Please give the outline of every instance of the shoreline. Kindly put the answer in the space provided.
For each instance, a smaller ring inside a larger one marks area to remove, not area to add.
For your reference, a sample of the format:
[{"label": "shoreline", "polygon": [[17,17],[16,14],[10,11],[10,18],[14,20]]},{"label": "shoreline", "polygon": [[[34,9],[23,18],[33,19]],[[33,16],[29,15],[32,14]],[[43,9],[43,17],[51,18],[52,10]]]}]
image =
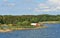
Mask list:
[{"label": "shoreline", "polygon": [[0,29],[0,32],[11,32],[13,30],[8,29],[4,30]]},{"label": "shoreline", "polygon": [[[43,26],[41,27],[40,25],[39,27],[31,28],[14,28],[8,29],[10,28],[3,30],[5,29],[0,29],[0,32],[10,32],[16,30],[30,30],[42,28],[47,28],[47,26]],[[45,24],[53,24],[60,23],[60,21],[46,21],[44,22],[40,22],[38,23]]]},{"label": "shoreline", "polygon": [[47,28],[47,26],[44,26],[42,27],[31,28],[12,28],[14,31],[14,29],[17,30],[25,30],[36,29],[43,28]]},{"label": "shoreline", "polygon": [[42,22],[38,22],[40,23],[45,24],[60,24],[60,21],[46,21]]},{"label": "shoreline", "polygon": [[10,32],[16,30],[31,30],[43,28],[48,28],[45,26],[41,27],[39,27],[33,28],[16,28],[8,29],[4,30],[0,29],[0,32]]}]

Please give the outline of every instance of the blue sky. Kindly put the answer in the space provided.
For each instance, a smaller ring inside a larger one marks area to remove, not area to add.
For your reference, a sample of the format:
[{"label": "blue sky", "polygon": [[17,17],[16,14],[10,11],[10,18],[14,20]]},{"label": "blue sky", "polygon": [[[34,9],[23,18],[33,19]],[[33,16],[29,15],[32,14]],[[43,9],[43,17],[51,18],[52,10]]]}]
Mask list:
[{"label": "blue sky", "polygon": [[60,14],[60,0],[0,0],[0,15],[33,15],[46,14],[50,14],[55,15]]}]

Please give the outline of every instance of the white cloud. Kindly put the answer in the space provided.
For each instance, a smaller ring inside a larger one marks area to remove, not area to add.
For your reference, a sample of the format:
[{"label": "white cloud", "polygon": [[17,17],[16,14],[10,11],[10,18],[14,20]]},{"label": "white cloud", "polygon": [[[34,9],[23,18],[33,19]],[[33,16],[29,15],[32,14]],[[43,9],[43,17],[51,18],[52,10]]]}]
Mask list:
[{"label": "white cloud", "polygon": [[60,0],[48,0],[46,3],[53,6],[53,7],[56,6],[54,7],[60,6]]},{"label": "white cloud", "polygon": [[35,8],[34,11],[37,12],[45,12],[56,11],[60,10],[60,7],[51,8],[53,7],[47,9],[45,8],[46,9]]},{"label": "white cloud", "polygon": [[53,10],[51,9],[42,9],[42,10],[37,8],[36,7],[34,11],[37,12],[48,12]]},{"label": "white cloud", "polygon": [[34,11],[39,12],[45,12],[56,11],[60,10],[60,0],[49,0],[45,3],[42,3],[38,4],[37,8],[34,9]]},{"label": "white cloud", "polygon": [[43,10],[40,11],[48,12],[52,10],[51,9],[45,9]]},{"label": "white cloud", "polygon": [[38,8],[49,8],[46,4],[42,3],[40,3],[39,5],[38,3]]},{"label": "white cloud", "polygon": [[60,5],[59,7],[56,7],[56,9],[60,9]]},{"label": "white cloud", "polygon": [[60,0],[48,0],[49,2],[57,4],[60,3]]},{"label": "white cloud", "polygon": [[48,0],[47,3],[50,7],[51,6],[52,11],[56,11],[60,10],[60,0]]},{"label": "white cloud", "polygon": [[53,11],[57,11],[60,10],[60,7],[59,6],[51,9],[55,10]]},{"label": "white cloud", "polygon": [[37,8],[34,9],[35,12],[46,12],[51,11],[50,7],[47,5],[43,3],[39,3],[41,4],[38,4]]}]

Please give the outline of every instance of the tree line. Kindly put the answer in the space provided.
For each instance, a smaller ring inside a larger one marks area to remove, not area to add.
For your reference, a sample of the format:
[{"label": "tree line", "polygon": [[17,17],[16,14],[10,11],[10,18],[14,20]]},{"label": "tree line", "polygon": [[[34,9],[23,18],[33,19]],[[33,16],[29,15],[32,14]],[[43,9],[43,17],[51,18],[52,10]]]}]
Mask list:
[{"label": "tree line", "polygon": [[27,22],[34,23],[38,22],[49,21],[60,21],[60,15],[49,15],[46,14],[42,15],[22,15],[20,16],[16,15],[18,16],[8,15],[0,15],[0,23],[3,24],[15,24],[19,22],[24,22],[22,23]]}]

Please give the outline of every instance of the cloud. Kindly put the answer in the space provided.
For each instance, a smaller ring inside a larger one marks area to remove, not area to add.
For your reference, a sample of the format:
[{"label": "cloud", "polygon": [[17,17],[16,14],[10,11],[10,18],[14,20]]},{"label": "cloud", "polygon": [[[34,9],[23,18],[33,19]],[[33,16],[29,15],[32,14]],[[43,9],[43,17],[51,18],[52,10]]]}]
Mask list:
[{"label": "cloud", "polygon": [[49,8],[46,4],[42,3],[40,3],[39,5],[38,3],[38,8]]},{"label": "cloud", "polygon": [[47,1],[55,4],[56,4],[60,3],[60,0],[49,0]]},{"label": "cloud", "polygon": [[57,7],[55,8],[43,9],[42,10],[38,8],[35,9],[36,12],[45,12],[56,11],[60,10],[60,7]]},{"label": "cloud", "polygon": [[33,10],[36,12],[50,12],[51,10],[51,12],[60,10],[60,0],[49,0],[47,1],[45,2],[47,3],[42,3],[38,4],[38,6]]},{"label": "cloud", "polygon": [[43,3],[39,3],[41,4],[38,4],[37,8],[34,9],[35,12],[46,12],[51,11],[50,7],[47,5]]},{"label": "cloud", "polygon": [[51,6],[52,11],[56,11],[60,10],[60,0],[48,0],[47,3],[50,7]]},{"label": "cloud", "polygon": [[60,6],[59,6],[57,7],[56,8],[56,9],[60,9]]},{"label": "cloud", "polygon": [[51,9],[50,9],[45,9],[40,11],[47,12],[51,11]]},{"label": "cloud", "polygon": [[35,8],[34,11],[37,12],[45,12],[56,11],[60,10],[60,7],[58,7],[54,8],[44,9]]},{"label": "cloud", "polygon": [[48,12],[53,10],[51,9],[42,9],[42,10],[37,8],[36,7],[34,11],[37,12]]},{"label": "cloud", "polygon": [[52,9],[55,11],[56,11],[60,10],[60,6],[57,7]]},{"label": "cloud", "polygon": [[60,0],[49,0],[47,1],[46,2],[46,3],[52,6],[56,6],[54,7],[59,6],[60,6]]}]

